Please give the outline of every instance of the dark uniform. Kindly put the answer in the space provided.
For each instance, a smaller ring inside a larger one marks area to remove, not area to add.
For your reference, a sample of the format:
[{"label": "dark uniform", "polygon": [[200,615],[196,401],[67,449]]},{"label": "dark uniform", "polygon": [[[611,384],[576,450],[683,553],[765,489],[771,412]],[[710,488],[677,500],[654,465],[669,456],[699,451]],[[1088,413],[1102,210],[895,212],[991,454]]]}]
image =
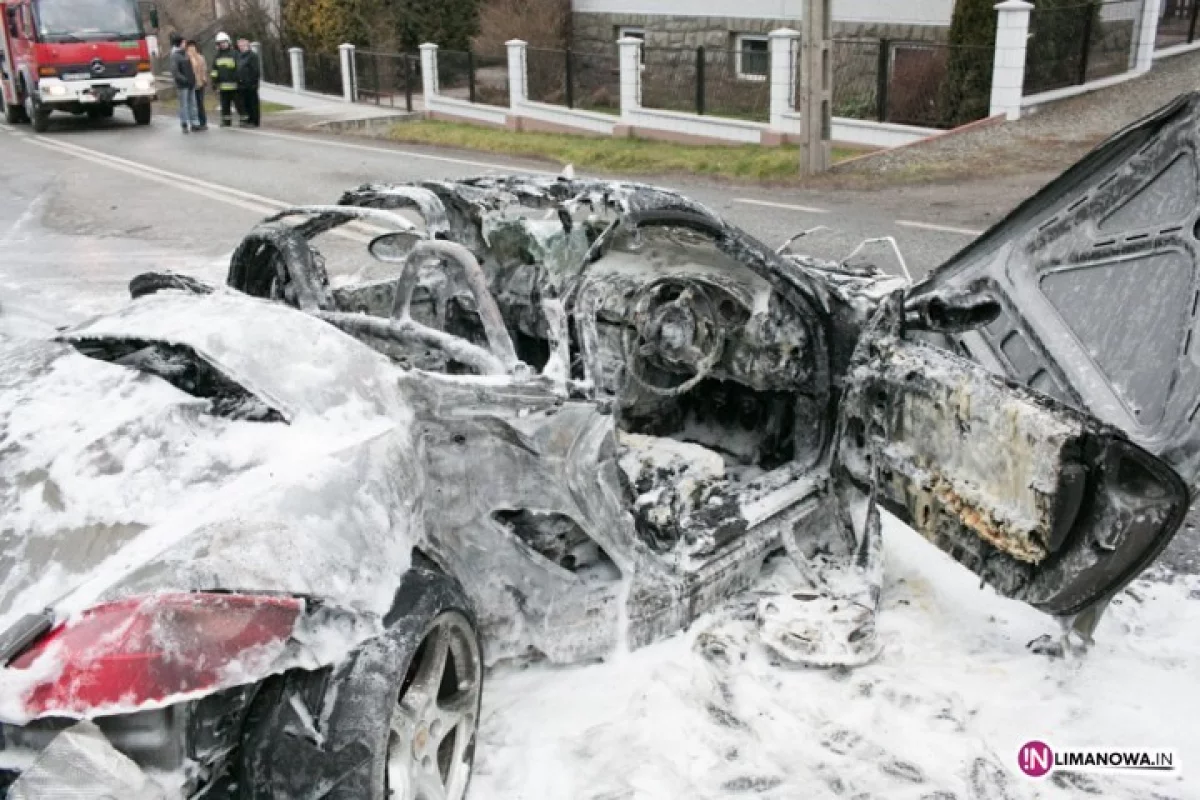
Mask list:
[{"label": "dark uniform", "polygon": [[232,105],[237,104],[241,113],[241,107],[238,96],[239,92],[238,77],[238,64],[237,55],[231,47],[218,48],[211,73],[212,84],[219,92],[221,116],[221,127],[229,127],[232,123]]},{"label": "dark uniform", "polygon": [[261,67],[258,54],[249,48],[238,53],[237,79],[242,101],[242,123],[254,127],[258,127],[260,123],[259,88],[261,77]]}]

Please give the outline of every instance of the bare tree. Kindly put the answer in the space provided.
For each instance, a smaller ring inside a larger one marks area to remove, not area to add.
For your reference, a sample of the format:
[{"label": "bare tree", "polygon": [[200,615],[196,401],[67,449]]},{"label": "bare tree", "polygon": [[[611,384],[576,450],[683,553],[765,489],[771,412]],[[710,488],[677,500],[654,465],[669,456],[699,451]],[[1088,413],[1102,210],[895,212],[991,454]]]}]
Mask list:
[{"label": "bare tree", "polygon": [[569,32],[571,8],[570,0],[484,0],[480,13],[480,32],[474,41],[475,49],[484,52],[502,52],[508,39],[522,39],[534,48],[565,49]]}]

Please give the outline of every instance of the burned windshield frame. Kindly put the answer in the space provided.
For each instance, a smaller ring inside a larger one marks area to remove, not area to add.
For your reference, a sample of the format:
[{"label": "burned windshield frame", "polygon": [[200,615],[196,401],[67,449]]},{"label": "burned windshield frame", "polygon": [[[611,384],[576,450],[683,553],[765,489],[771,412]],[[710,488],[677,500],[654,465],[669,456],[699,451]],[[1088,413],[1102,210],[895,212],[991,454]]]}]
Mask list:
[{"label": "burned windshield frame", "polygon": [[[136,0],[35,0],[34,7],[37,41],[48,43],[122,41],[130,41],[144,38],[145,34],[140,12]],[[128,16],[121,20],[122,10]]]}]

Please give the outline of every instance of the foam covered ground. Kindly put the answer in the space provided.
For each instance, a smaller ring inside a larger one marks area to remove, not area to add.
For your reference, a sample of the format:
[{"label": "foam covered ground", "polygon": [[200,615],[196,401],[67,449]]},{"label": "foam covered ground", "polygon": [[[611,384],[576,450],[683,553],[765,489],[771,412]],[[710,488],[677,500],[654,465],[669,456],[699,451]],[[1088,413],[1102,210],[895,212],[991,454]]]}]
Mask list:
[{"label": "foam covered ground", "polygon": [[[1195,771],[1200,760],[1200,581],[1195,576],[1143,578],[1119,596],[1098,630],[1096,646],[1083,658],[1053,660],[1027,650],[1027,642],[1056,629],[1052,620],[1021,604],[1001,598],[902,524],[890,518],[885,524],[887,582],[879,627],[885,650],[874,664],[850,670],[808,670],[780,664],[755,639],[752,621],[739,619],[750,598],[701,619],[689,632],[602,664],[570,668],[500,667],[485,688],[484,714],[472,797],[523,800],[552,797],[603,800],[687,798],[910,798],[918,800],[1097,797],[1139,799],[1200,797]],[[1017,768],[1017,751],[1031,738],[1064,747],[1174,748],[1183,772],[1155,777],[1055,773],[1041,781],[1025,778]],[[790,566],[782,560],[763,578],[756,592],[788,587]],[[733,643],[723,660],[703,653],[710,633]]]}]

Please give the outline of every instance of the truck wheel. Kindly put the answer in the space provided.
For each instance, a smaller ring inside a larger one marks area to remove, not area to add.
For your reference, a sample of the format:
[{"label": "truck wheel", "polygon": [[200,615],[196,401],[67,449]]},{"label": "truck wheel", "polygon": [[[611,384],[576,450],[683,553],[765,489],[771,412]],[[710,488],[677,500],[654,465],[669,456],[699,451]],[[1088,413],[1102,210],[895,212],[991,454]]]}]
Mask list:
[{"label": "truck wheel", "polygon": [[152,106],[148,103],[144,103],[131,106],[136,124],[144,126],[151,124],[152,112]]},{"label": "truck wheel", "polygon": [[42,107],[40,103],[35,100],[32,95],[27,95],[25,101],[25,114],[32,123],[34,131],[39,133],[43,133],[47,131],[49,127],[49,123],[50,111]]},{"label": "truck wheel", "polygon": [[17,124],[23,121],[24,115],[20,103],[9,103],[4,100],[2,92],[0,92],[0,106],[3,106],[4,116],[5,122],[9,124]]}]

